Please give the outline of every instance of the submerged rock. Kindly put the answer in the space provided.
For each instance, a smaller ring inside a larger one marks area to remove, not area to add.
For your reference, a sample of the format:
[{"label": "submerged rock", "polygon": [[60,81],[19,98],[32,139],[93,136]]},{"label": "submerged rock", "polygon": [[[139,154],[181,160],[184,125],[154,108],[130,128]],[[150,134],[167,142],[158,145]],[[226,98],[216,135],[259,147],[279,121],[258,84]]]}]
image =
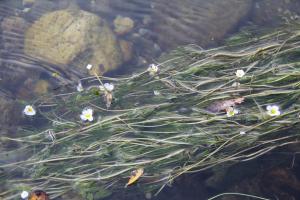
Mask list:
[{"label": "submerged rock", "polygon": [[251,9],[252,5],[252,0],[206,0],[188,0],[184,1],[180,0],[175,0],[171,1],[167,0],[155,0],[153,8],[154,16],[153,14],[154,29],[158,36],[159,43],[164,47],[169,49],[180,45],[193,43],[194,44],[198,44],[202,46],[207,46],[215,43],[221,40],[225,35],[236,27],[242,19],[246,17]]},{"label": "submerged rock", "polygon": [[113,23],[114,23],[114,28],[115,26],[114,30],[117,35],[123,35],[129,32],[133,29],[134,25],[134,21],[131,18],[127,17],[123,17],[119,15],[115,18],[115,19]]},{"label": "submerged rock", "polygon": [[19,50],[23,48],[23,35],[27,28],[28,24],[23,18],[14,16],[10,16],[3,19],[3,21],[1,23],[0,28],[2,32],[2,37],[3,45],[5,50],[10,51]]},{"label": "submerged rock", "polygon": [[278,23],[291,21],[297,18],[299,18],[300,12],[300,1],[294,0],[266,0],[262,1],[259,1],[255,3],[252,19],[256,24],[263,25],[277,25]]},{"label": "submerged rock", "polygon": [[40,95],[47,94],[49,92],[50,84],[47,80],[38,80],[35,85],[34,88],[34,92],[36,95]]},{"label": "submerged rock", "polygon": [[22,115],[21,114],[21,108],[19,104],[14,100],[8,97],[6,97],[0,91],[0,106],[1,114],[0,119],[1,129],[9,129],[18,125],[21,120]]},{"label": "submerged rock", "polygon": [[133,55],[133,44],[131,42],[124,40],[120,40],[120,45],[123,56],[123,60],[126,62],[130,61],[132,59]]},{"label": "submerged rock", "polygon": [[[264,170],[260,169],[261,171],[255,175],[252,176],[239,181],[232,180],[233,185],[226,190],[235,193],[249,194],[267,198],[272,200],[272,197],[277,197],[277,199],[294,200],[299,199],[300,189],[300,181],[296,174],[297,168],[293,169],[290,169],[282,167],[275,167]],[[223,200],[240,200],[242,196],[236,195],[237,196],[227,195],[229,196],[224,196],[219,199]]]},{"label": "submerged rock", "polygon": [[30,56],[39,58],[48,62],[62,66],[64,68],[72,63],[72,67],[76,66],[76,70],[87,72],[85,67],[88,63],[94,65],[92,73],[96,73],[100,74],[118,67],[122,62],[122,55],[118,40],[116,38],[113,32],[104,20],[97,16],[91,13],[79,10],[64,9],[66,10],[55,11],[44,15],[33,24],[28,30],[25,35],[25,53]]}]

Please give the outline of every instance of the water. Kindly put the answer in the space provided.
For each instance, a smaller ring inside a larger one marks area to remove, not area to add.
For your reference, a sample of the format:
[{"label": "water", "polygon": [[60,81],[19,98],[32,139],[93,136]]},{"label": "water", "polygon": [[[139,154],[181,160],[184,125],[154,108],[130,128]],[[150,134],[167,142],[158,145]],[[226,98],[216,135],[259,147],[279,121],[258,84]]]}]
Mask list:
[{"label": "water", "polygon": [[[39,115],[34,120],[21,114],[25,105],[34,104],[45,95],[74,92],[80,79],[96,74],[112,77],[128,76],[139,73],[144,70],[152,63],[157,63],[161,56],[180,46],[191,44],[199,50],[212,48],[224,44],[226,39],[237,32],[243,31],[244,27],[251,25],[258,31],[266,26],[275,27],[282,23],[289,23],[299,18],[300,2],[295,0],[278,0],[274,1],[266,0],[188,0],[184,1],[178,0],[169,1],[165,0],[39,0],[32,1],[10,0],[0,0],[0,7],[0,109],[2,113],[0,120],[1,139],[0,148],[0,165],[23,161],[30,158],[34,151],[30,151],[16,141],[8,141],[3,138],[18,138],[21,131],[24,137],[30,135],[35,129],[42,130],[50,124],[46,116]],[[226,183],[219,181],[220,187],[200,186],[207,183],[199,179],[208,179],[213,172],[210,171],[189,176],[185,175],[176,182],[173,187],[164,189],[160,195],[154,198],[152,193],[142,192],[137,188],[127,190],[115,191],[106,199],[142,199],[146,198],[169,199],[170,195],[174,199],[205,199],[226,189]],[[291,187],[291,194],[299,195],[298,184],[296,180],[290,185],[285,178],[282,187]],[[92,87],[98,80],[82,79],[82,83],[85,88]],[[291,180],[300,175],[294,175],[296,170],[292,172],[279,170],[278,174],[285,173],[283,177],[289,176]],[[22,168],[18,168],[13,171],[15,177],[26,177]],[[87,71],[86,66],[92,63],[94,71]],[[42,148],[37,145],[35,152],[39,152]],[[289,165],[289,161],[283,161],[283,166]],[[264,159],[272,159],[277,156],[272,155]],[[48,140],[53,140],[53,136],[49,133]],[[244,170],[248,167],[243,166],[238,170]],[[0,193],[8,188],[0,188]],[[55,199],[71,198],[64,196]],[[291,156],[282,158],[289,160]],[[66,112],[65,116],[72,116]],[[262,177],[257,175],[258,181]],[[147,93],[144,101],[147,102]],[[190,114],[190,111],[182,114]],[[262,166],[266,172],[265,165]]]}]

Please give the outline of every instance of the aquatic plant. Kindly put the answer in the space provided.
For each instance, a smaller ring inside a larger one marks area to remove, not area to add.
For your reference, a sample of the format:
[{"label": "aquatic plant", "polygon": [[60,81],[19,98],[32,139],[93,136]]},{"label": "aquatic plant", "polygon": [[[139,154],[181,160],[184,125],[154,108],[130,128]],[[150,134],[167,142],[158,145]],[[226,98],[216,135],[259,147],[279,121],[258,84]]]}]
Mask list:
[{"label": "aquatic plant", "polygon": [[[7,190],[0,193],[6,199],[13,199],[25,187],[44,189],[54,198],[62,195],[71,190],[78,191],[85,199],[94,199],[107,196],[117,189],[124,188],[130,177],[130,172],[143,168],[143,174],[137,181],[141,190],[158,192],[177,177],[185,173],[191,173],[204,170],[223,163],[231,163],[251,160],[284,145],[298,143],[300,123],[299,115],[300,111],[299,99],[300,91],[300,25],[296,23],[270,33],[245,37],[241,36],[227,41],[227,46],[204,50],[195,45],[181,47],[161,57],[159,61],[159,71],[156,65],[140,73],[127,77],[112,78],[101,76],[88,77],[81,81],[97,83],[97,87],[91,87],[80,92],[63,93],[58,95],[50,95],[36,100],[34,105],[39,113],[50,121],[49,126],[42,130],[31,129],[27,131],[22,131],[14,137],[1,137],[1,144],[12,140],[31,157],[21,161],[4,163],[0,165],[3,171],[0,177],[1,183],[6,184]],[[78,117],[84,108],[92,109],[93,121],[84,124]],[[99,86],[105,87],[102,82],[113,83],[114,97],[108,89],[101,90]],[[239,114],[228,118],[225,110],[239,110]],[[241,67],[245,70],[246,76],[235,74]],[[107,106],[107,94],[111,94],[111,105]],[[14,175],[22,168],[22,178]],[[18,149],[6,153],[13,154]],[[242,101],[235,102],[236,98]]]}]

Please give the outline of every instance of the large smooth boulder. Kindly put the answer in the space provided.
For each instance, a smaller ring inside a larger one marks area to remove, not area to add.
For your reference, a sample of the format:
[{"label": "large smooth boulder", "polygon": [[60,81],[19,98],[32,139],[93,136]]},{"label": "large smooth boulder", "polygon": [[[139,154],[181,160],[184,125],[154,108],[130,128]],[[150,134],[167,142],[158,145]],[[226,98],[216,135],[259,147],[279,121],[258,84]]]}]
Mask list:
[{"label": "large smooth boulder", "polygon": [[64,68],[69,67],[76,67],[76,70],[86,72],[86,65],[91,63],[94,67],[92,73],[96,73],[101,74],[116,68],[121,64],[123,60],[119,43],[113,32],[104,20],[94,14],[80,10],[65,9],[48,13],[44,15],[36,21],[33,24],[27,31],[25,35],[25,53],[33,57],[41,59]]}]

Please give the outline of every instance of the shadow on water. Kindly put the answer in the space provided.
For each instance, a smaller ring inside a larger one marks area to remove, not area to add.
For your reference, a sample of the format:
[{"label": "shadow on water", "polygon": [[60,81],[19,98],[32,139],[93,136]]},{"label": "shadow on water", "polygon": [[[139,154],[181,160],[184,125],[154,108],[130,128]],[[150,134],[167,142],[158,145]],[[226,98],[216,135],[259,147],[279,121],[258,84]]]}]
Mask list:
[{"label": "shadow on water", "polygon": [[[223,43],[224,39],[232,33],[236,32],[246,24],[255,24],[259,27],[268,24],[275,26],[280,22],[298,18],[300,3],[296,1],[290,1],[278,0],[274,3],[268,0],[171,0],[38,0],[32,1],[10,0],[1,0],[0,5],[0,108],[3,113],[0,119],[0,131],[2,136],[13,135],[20,130],[26,130],[28,135],[32,128],[39,128],[47,124],[47,120],[41,116],[34,122],[24,118],[21,114],[24,105],[34,102],[36,98],[41,97],[46,94],[53,93],[74,91],[79,80],[84,77],[93,75],[86,70],[87,63],[94,62],[100,75],[104,72],[108,76],[113,77],[140,72],[150,64],[155,63],[160,55],[182,45],[193,44],[203,48],[214,47]],[[209,171],[189,176],[185,175],[154,199],[204,199],[215,193],[226,192],[228,188],[233,189],[243,180],[237,180],[230,184],[226,180],[217,182],[214,186],[208,187],[206,182],[214,173]],[[88,19],[96,19],[92,26],[101,27],[95,31],[104,36],[100,38],[93,39],[94,35],[89,33],[94,31],[86,19],[82,23],[88,27],[83,39],[75,41],[71,40],[72,34],[65,34],[70,26],[74,25],[74,19],[80,21],[82,11],[88,12]],[[23,152],[15,142],[0,143],[0,150],[6,153],[0,153],[0,165],[25,160],[33,152]],[[65,21],[59,22],[64,18],[58,15],[56,21],[52,18],[46,26],[40,24],[36,25],[34,32],[36,37],[31,38],[26,34],[33,25],[47,14],[59,11],[71,11],[73,16]],[[133,191],[129,194],[123,193],[113,195],[108,199],[145,199],[145,194],[131,195],[137,191]],[[299,186],[297,180],[295,184],[291,187],[283,185],[273,187],[291,193],[300,198],[298,193],[294,188]],[[264,168],[255,174],[254,182],[260,180],[267,171],[265,164],[258,167]],[[75,54],[64,60],[60,49],[70,49],[74,49]],[[296,179],[292,173],[278,170],[274,172],[283,174],[282,183],[287,180],[287,176]],[[63,25],[56,33],[50,32],[53,26],[62,23]],[[16,176],[22,176],[22,170],[18,168]],[[239,170],[244,170],[248,167],[242,166]],[[295,162],[295,167],[299,168],[299,163]],[[94,44],[90,41],[96,41],[100,44]],[[267,193],[273,190],[261,191]],[[246,192],[251,190],[243,188]],[[15,154],[9,154],[12,150]],[[287,167],[286,162],[282,166]],[[109,48],[113,49],[106,53]],[[62,56],[64,61],[59,60]],[[16,154],[15,150],[21,152]]]}]

